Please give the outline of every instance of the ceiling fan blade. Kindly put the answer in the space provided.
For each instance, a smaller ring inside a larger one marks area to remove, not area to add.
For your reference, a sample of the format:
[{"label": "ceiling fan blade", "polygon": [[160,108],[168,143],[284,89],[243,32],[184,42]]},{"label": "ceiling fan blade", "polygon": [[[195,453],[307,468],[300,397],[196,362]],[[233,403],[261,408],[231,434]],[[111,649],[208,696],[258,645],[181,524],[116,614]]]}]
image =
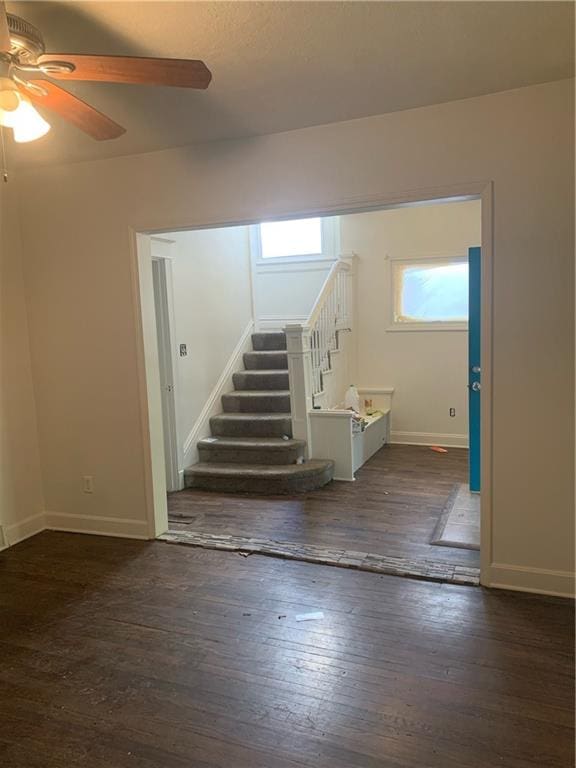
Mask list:
[{"label": "ceiling fan blade", "polygon": [[[119,56],[50,53],[40,56],[37,62],[46,74],[57,79],[70,80],[102,81],[107,82],[157,85],[204,89],[209,85],[212,76],[205,64],[200,60],[152,58]],[[54,67],[54,71],[50,71],[50,62],[59,63],[66,62],[75,66],[72,72],[63,71],[62,67]]]},{"label": "ceiling fan blade", "polygon": [[6,10],[4,2],[0,2],[0,52],[8,52],[11,47],[11,43],[9,30]]},{"label": "ceiling fan blade", "polygon": [[49,81],[39,80],[34,80],[33,85],[38,86],[45,91],[45,95],[40,94],[35,88],[28,88],[19,85],[20,90],[36,105],[53,111],[92,137],[97,140],[107,140],[116,138],[125,133],[126,129],[75,96]]}]

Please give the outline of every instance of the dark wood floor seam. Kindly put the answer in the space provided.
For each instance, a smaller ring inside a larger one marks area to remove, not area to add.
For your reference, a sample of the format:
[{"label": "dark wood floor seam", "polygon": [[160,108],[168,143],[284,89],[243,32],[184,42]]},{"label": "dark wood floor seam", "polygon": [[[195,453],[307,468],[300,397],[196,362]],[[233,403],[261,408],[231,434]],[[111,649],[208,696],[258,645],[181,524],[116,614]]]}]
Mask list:
[{"label": "dark wood floor seam", "polygon": [[412,559],[351,550],[335,549],[299,543],[278,541],[270,539],[257,539],[240,536],[211,534],[192,531],[170,530],[165,534],[161,535],[159,539],[168,543],[186,545],[209,549],[233,551],[246,555],[258,554],[299,561],[405,577],[473,586],[479,586],[479,568],[460,565],[438,560]]}]

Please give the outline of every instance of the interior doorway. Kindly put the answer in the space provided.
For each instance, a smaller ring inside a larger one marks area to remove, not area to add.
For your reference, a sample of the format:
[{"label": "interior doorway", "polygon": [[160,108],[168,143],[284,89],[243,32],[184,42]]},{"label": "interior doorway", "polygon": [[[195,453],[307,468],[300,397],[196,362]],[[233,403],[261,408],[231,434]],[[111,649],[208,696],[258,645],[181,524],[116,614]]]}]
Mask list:
[{"label": "interior doorway", "polygon": [[[407,452],[408,440],[411,439],[415,442],[417,442],[414,438],[415,430],[409,430],[396,429],[395,431],[393,427],[392,431],[397,433],[391,443],[402,446],[402,448],[395,449],[399,451],[403,451],[404,458],[408,455]],[[196,500],[199,505],[196,511],[196,519],[203,516],[206,520],[206,516],[205,512],[207,503],[213,510],[217,504],[215,502],[214,496],[210,496],[205,498],[200,498],[200,494],[197,493]],[[294,510],[297,510],[300,506],[301,512],[305,512],[300,503],[303,500],[289,499],[285,497],[278,500],[278,503],[286,509],[288,503],[288,507],[290,507]],[[360,473],[364,473],[365,477],[364,479],[368,479],[371,472],[373,477],[376,465],[372,466],[368,465],[364,468],[366,469],[361,470],[357,477],[358,488],[363,483],[363,479]],[[460,445],[450,445],[445,449],[450,452],[451,456],[456,456],[458,452],[458,449],[466,450],[468,446],[466,446],[461,443]],[[222,500],[221,505],[221,509],[224,510],[224,516],[228,515],[232,506],[234,505],[233,501],[229,499],[226,501]],[[252,499],[251,500],[254,509],[262,510],[265,503],[265,500],[261,497]],[[316,492],[311,500],[313,504],[317,503],[323,492],[321,490]],[[434,446],[429,445],[429,446],[420,445],[418,447],[419,451],[421,449],[427,451]],[[270,326],[271,321],[268,317],[268,325],[267,330],[271,331],[275,330]],[[475,567],[471,564],[472,560],[468,560],[466,566],[462,565],[462,567]],[[222,526],[218,527],[214,519],[215,526],[215,530],[220,530],[222,533]],[[177,340],[173,340],[173,349],[177,349]],[[244,341],[246,341],[249,335],[246,334],[246,327],[244,330]],[[405,433],[412,431],[412,437],[407,438]],[[172,519],[175,520],[178,516],[177,512],[174,514]],[[159,277],[155,280],[160,284],[162,278]],[[243,353],[241,349],[235,350],[242,355]],[[205,511],[199,512],[197,511],[203,507]],[[306,514],[308,520],[311,519],[307,511]],[[258,318],[253,318],[256,324],[258,322]],[[277,536],[278,532],[271,532],[275,536]],[[378,390],[378,387],[372,387],[373,390]],[[364,378],[361,383],[367,383]],[[380,387],[381,391],[385,389],[385,387]],[[173,507],[173,513],[175,510],[177,505]],[[388,495],[392,495],[389,490],[387,493]],[[244,532],[247,533],[253,533],[255,529],[250,532]],[[271,520],[275,515],[270,515]],[[476,242],[478,242],[480,238],[476,238]],[[436,500],[433,506],[437,506]],[[400,477],[400,482],[405,482],[401,479]],[[346,494],[350,499],[350,494]],[[245,536],[244,538],[249,538],[249,536]],[[393,551],[394,547],[389,550]],[[480,440],[480,436],[478,433],[478,437]],[[318,547],[318,544],[313,545]],[[370,383],[373,384],[374,380]],[[382,383],[381,381],[376,383]],[[325,499],[328,499],[327,495]],[[187,525],[185,522],[183,525]],[[324,522],[324,528],[325,526],[325,521]],[[468,367],[466,365],[466,370]],[[460,408],[457,410],[461,410]],[[387,501],[391,501],[390,499]],[[246,516],[244,519],[246,520]]]}]

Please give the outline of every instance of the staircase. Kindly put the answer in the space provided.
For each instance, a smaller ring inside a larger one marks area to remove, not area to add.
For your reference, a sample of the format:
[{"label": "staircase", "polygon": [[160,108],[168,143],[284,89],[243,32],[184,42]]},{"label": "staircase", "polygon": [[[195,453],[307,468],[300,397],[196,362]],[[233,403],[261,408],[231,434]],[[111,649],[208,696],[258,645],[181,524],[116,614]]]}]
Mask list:
[{"label": "staircase", "polygon": [[210,419],[211,436],[198,442],[200,462],[184,471],[185,487],[229,493],[292,494],[314,490],[330,482],[333,476],[334,464],[328,460],[304,460],[306,441],[293,439],[290,409],[290,395],[285,333],[256,333],[252,335],[252,351],[244,354],[244,370],[233,374],[234,391],[222,396],[223,413]]}]

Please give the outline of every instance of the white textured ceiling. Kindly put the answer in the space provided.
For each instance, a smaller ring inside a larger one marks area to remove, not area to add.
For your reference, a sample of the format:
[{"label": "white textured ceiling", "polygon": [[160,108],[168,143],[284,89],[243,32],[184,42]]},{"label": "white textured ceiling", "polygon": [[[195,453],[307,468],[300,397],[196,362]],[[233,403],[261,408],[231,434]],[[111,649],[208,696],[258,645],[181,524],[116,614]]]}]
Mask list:
[{"label": "white textured ceiling", "polygon": [[29,20],[42,30],[48,51],[202,58],[213,72],[213,80],[207,92],[142,86],[68,82],[64,87],[86,100],[127,128],[127,134],[116,140],[98,143],[54,116],[48,117],[54,129],[38,142],[11,148],[11,158],[24,164],[80,160],[136,153],[197,142],[278,132],[454,100],[573,76],[573,4],[569,2],[141,2],[7,2],[8,10]]}]

